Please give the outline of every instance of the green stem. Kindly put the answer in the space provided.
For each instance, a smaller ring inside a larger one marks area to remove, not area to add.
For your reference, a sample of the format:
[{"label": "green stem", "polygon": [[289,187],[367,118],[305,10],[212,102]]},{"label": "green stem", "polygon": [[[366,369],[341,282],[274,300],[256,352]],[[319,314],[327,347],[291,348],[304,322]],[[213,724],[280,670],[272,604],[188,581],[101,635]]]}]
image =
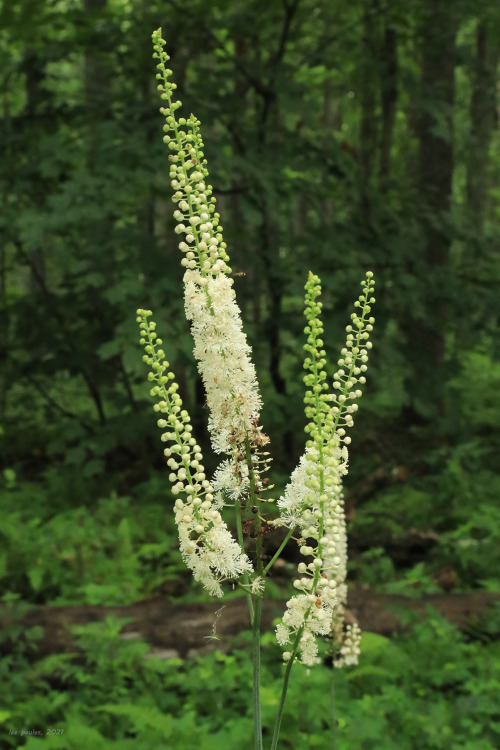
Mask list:
[{"label": "green stem", "polygon": [[[253,706],[255,750],[263,750],[260,692],[260,661],[261,657],[260,650],[260,635],[262,604],[262,597],[257,593],[255,600],[252,625],[252,651],[253,673]],[[256,570],[258,577],[263,577],[262,544],[260,509],[260,499],[257,489],[257,483],[248,435],[245,440],[245,455],[249,473],[250,487],[250,502],[257,507],[257,514],[254,523],[254,531],[256,535]]]},{"label": "green stem", "polygon": [[336,717],[335,694],[335,667],[333,661],[332,665],[331,688],[331,712],[332,734],[332,750],[337,750],[338,746],[337,743],[337,722]]},{"label": "green stem", "polygon": [[271,560],[264,569],[264,574],[266,574],[272,566],[292,536],[294,530],[295,529],[291,528],[284,539],[277,551],[274,555]]},{"label": "green stem", "polygon": [[253,679],[253,704],[254,734],[255,750],[263,750],[261,713],[260,692],[260,631],[262,604],[262,598],[257,596],[255,602],[254,614],[252,626],[252,632],[253,636],[252,641]]},{"label": "green stem", "polygon": [[281,723],[288,687],[291,671],[303,631],[303,627],[298,630],[297,632],[294,645],[291,656],[287,664],[285,672],[280,700],[276,717],[272,741],[271,750],[276,750],[278,745]]},{"label": "green stem", "polygon": [[[242,578],[243,578],[243,585],[245,588],[245,593],[247,601],[250,619],[250,623],[253,627],[254,617],[254,610],[251,595],[249,591],[250,585],[250,580],[248,572],[244,571]],[[245,554],[242,526],[241,506],[238,500],[235,500],[235,506],[237,535],[239,544],[242,551]]]}]

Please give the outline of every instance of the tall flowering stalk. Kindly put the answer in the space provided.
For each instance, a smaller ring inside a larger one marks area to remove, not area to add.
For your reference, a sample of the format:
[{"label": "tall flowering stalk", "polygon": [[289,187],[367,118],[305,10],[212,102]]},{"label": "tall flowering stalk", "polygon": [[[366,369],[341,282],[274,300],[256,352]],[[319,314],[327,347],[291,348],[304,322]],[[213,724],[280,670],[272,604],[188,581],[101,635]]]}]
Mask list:
[{"label": "tall flowering stalk", "polygon": [[[176,118],[175,113],[182,103],[172,100],[176,85],[170,79],[172,71],[165,66],[170,58],[164,50],[165,43],[159,30],[153,33],[154,56],[158,59],[157,87],[166,105],[160,110],[165,117],[164,141],[172,152],[169,157],[171,184],[174,192],[172,198],[177,207],[174,213],[176,234],[184,236],[178,247],[184,255],[181,263],[186,269],[184,280],[185,309],[194,340],[194,352],[205,387],[210,416],[208,425],[214,451],[231,456],[232,461],[225,463],[218,477],[218,486],[231,491],[235,481],[240,475],[238,456],[246,453],[242,447],[249,445],[258,465],[258,450],[269,441],[258,424],[261,404],[255,369],[250,357],[251,351],[242,328],[240,313],[235,297],[228,256],[208,176],[199,121],[193,116]],[[261,472],[255,472],[255,480],[259,481]]]},{"label": "tall flowering stalk", "polygon": [[[201,450],[194,437],[188,413],[184,410],[176,382],[167,362],[149,310],[138,309],[137,314],[153,398],[165,448],[175,502],[174,508],[182,556],[195,577],[213,596],[222,596],[224,579],[238,580],[246,593],[253,634],[253,702],[256,750],[263,749],[260,710],[260,617],[266,577],[283,548],[298,528],[302,560],[294,586],[297,592],[287,603],[286,611],[276,630],[277,640],[284,648],[286,667],[271,749],[275,750],[292,666],[297,659],[310,667],[318,661],[318,636],[331,636],[336,647],[336,665],[357,663],[360,635],[357,625],[344,627],[347,546],[341,481],[347,472],[349,438],[345,432],[352,424],[365,375],[373,319],[370,315],[374,282],[368,272],[347,332],[347,338],[332,385],[328,384],[318,297],[321,291],[318,277],[310,273],[306,286],[305,409],[308,420],[306,449],[279,503],[280,515],[275,521],[263,519],[261,502],[267,480],[262,477],[268,466],[267,439],[259,423],[261,399],[254,367],[235,298],[228,254],[208,176],[199,121],[192,115],[186,119],[175,114],[182,103],[173,100],[174,89],[160,29],[153,34],[154,56],[157,60],[157,78],[165,120],[164,139],[171,152],[169,156],[176,233],[182,237],[178,247],[183,254],[185,310],[194,340],[194,353],[205,388],[209,410],[208,424],[213,450],[225,457],[211,481],[206,477]],[[287,527],[286,538],[267,565],[262,562],[262,526],[267,523]],[[225,504],[234,506],[238,540],[233,538],[220,512]],[[255,542],[254,565],[245,552],[242,511],[250,512],[245,525]]]},{"label": "tall flowering stalk", "polygon": [[310,272],[306,285],[305,314],[307,321],[305,332],[307,336],[304,381],[306,386],[305,411],[308,420],[306,450],[292,476],[283,496],[278,502],[281,512],[279,523],[293,529],[298,526],[301,532],[300,552],[307,560],[299,564],[294,586],[300,593],[287,601],[287,609],[276,631],[278,642],[283,644],[294,643],[293,652],[285,651],[284,659],[289,661],[298,649],[303,664],[312,666],[317,660],[317,635],[333,634],[340,649],[337,664],[356,663],[359,641],[359,629],[351,627],[343,640],[343,613],[347,598],[346,575],[347,548],[342,489],[342,481],[348,470],[348,446],[351,440],[346,431],[354,424],[353,415],[359,407],[356,401],[363,393],[357,386],[364,383],[374,319],[369,316],[374,299],[372,295],[374,287],[373,274],[368,272],[362,284],[363,292],[355,304],[356,311],[351,314],[351,324],[347,326],[347,340],[338,363],[339,367],[333,379],[333,391],[327,381],[325,351],[323,347],[323,328],[320,316],[322,304],[316,300],[321,291],[319,278]]},{"label": "tall flowering stalk", "polygon": [[151,390],[151,396],[157,399],[153,410],[164,415],[157,423],[163,431],[161,440],[170,444],[164,451],[171,472],[169,477],[172,483],[172,493],[180,496],[175,502],[175,520],[179,530],[180,548],[185,563],[192,571],[195,579],[201,582],[210,594],[221,597],[223,593],[220,582],[228,578],[238,578],[246,571],[253,570],[250,561],[233,538],[220,514],[220,503],[214,499],[213,489],[205,474],[201,449],[193,436],[189,415],[183,408],[173,373],[168,370],[170,364],[163,359],[164,351],[160,348],[162,341],[156,334],[154,322],[148,320],[153,313],[142,309],[137,311],[141,332],[141,344],[145,346],[146,353],[142,359],[151,367],[148,379],[155,384]]},{"label": "tall flowering stalk", "polygon": [[291,647],[282,654],[287,663],[271,748],[277,748],[282,715],[292,666],[296,658],[311,667],[318,662],[317,636],[331,636],[336,650],[336,666],[357,663],[361,632],[356,624],[344,626],[344,613],[347,597],[346,577],[347,567],[347,543],[342,488],[342,481],[348,470],[348,446],[352,440],[345,432],[354,424],[353,415],[359,407],[356,401],[363,393],[357,386],[364,384],[374,318],[370,316],[374,285],[372,272],[368,272],[362,284],[363,291],[355,305],[347,330],[347,338],[331,388],[327,382],[326,353],[323,347],[323,327],[320,317],[322,305],[317,299],[321,292],[320,279],[310,272],[306,287],[305,308],[307,341],[305,345],[305,412],[308,419],[306,450],[278,503],[282,513],[277,523],[300,531],[299,546],[305,560],[298,565],[298,576],[294,581],[294,587],[300,592],[287,602],[285,612],[275,631],[279,644]]}]

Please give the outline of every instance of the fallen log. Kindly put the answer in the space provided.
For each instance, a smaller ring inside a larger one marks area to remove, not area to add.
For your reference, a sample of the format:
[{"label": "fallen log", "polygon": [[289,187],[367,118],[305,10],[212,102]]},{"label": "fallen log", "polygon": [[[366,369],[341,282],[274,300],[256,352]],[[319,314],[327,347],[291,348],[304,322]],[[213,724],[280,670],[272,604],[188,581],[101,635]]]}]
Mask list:
[{"label": "fallen log", "polygon": [[[165,658],[175,656],[186,657],[218,648],[224,650],[230,647],[231,638],[249,627],[246,600],[242,598],[206,603],[174,603],[163,597],[155,597],[123,606],[63,606],[43,605],[30,608],[18,620],[24,629],[39,626],[44,633],[38,643],[40,656],[76,650],[75,638],[71,631],[72,625],[84,625],[101,621],[110,616],[128,619],[122,630],[122,638],[140,637],[152,647],[152,654]],[[494,602],[500,601],[500,595],[484,592],[475,592],[463,594],[438,594],[424,595],[417,599],[400,595],[380,594],[353,588],[349,592],[348,617],[356,619],[363,630],[389,636],[408,628],[409,620],[426,618],[430,606],[461,629],[473,628]],[[280,600],[265,600],[263,610],[263,628],[271,629],[273,619],[281,615],[285,602]],[[0,616],[0,627],[4,628],[13,622],[3,611]],[[11,648],[7,639],[0,643],[0,652],[7,653]]]}]

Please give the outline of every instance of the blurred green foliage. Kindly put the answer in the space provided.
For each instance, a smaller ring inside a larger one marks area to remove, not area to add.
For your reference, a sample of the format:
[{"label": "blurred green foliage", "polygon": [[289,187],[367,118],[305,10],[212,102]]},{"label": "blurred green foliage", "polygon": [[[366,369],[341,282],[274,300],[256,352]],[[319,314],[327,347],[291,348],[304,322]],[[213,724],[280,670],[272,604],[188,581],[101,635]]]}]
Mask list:
[{"label": "blurred green foliage", "polygon": [[[365,270],[373,269],[377,282],[377,321],[368,382],[356,426],[347,490],[353,579],[380,591],[411,594],[477,588],[499,592],[500,311],[498,70],[500,43],[500,7],[497,0],[433,0],[333,3],[323,0],[49,0],[0,0],[0,138],[2,145],[0,177],[0,591],[6,602],[120,604],[163,591],[185,595],[188,585],[176,546],[169,489],[137,339],[135,309],[151,306],[201,445],[208,450],[204,401],[182,305],[180,264],[172,225],[166,150],[162,143],[150,39],[152,30],[162,25],[185,113],[194,112],[202,122],[206,153],[234,270],[236,291],[255,358],[264,401],[263,421],[272,443],[275,492],[280,493],[303,448],[302,377],[303,285],[309,268],[323,278],[326,344],[330,356],[342,345],[349,308]],[[63,726],[65,733],[43,738],[45,747],[247,747],[250,737],[247,661],[244,650],[185,664],[144,659],[144,646],[120,641],[118,624],[110,622],[81,634],[84,661],[63,654],[35,663],[36,633],[15,632],[16,649],[0,661],[0,683],[10,688],[0,707],[2,725]],[[366,634],[360,667],[338,678],[339,750],[376,747],[487,750],[498,746],[498,649],[494,643],[465,642],[443,623],[433,619],[393,644]],[[297,674],[290,698],[283,747],[328,748],[327,669]],[[270,645],[264,694],[267,722],[275,701],[279,659]],[[409,534],[434,541],[424,550],[397,556]],[[25,747],[36,748],[43,742],[32,736]],[[207,469],[216,468],[206,450]]]},{"label": "blurred green foliage", "polygon": [[131,504],[130,498],[113,496],[99,501],[91,511],[83,507],[52,515],[50,507],[41,504],[36,509],[30,487],[22,485],[8,496],[13,504],[7,509],[0,533],[1,546],[0,559],[0,584],[4,589],[21,596],[25,601],[40,602],[48,601],[58,604],[82,603],[111,605],[127,603],[158,590],[169,583],[180,582],[172,591],[179,591],[186,572],[171,528],[166,522],[165,508],[159,504],[148,503],[143,507]]},{"label": "blurred green foliage", "polygon": [[[0,715],[2,727],[26,727],[44,732],[44,736],[23,738],[27,750],[43,747],[78,750],[89,741],[93,747],[178,749],[196,746],[206,750],[228,747],[252,748],[250,633],[242,634],[231,655],[218,651],[190,660],[145,658],[148,647],[139,641],[122,640],[119,634],[123,621],[109,618],[105,622],[74,628],[82,655],[61,654],[34,661],[29,655],[30,633],[18,634],[16,654],[1,663],[2,680],[16,674]],[[392,640],[371,633],[363,634],[361,665],[333,673],[327,662],[310,670],[297,665],[283,721],[282,748],[331,748],[332,687],[334,687],[339,750],[418,750],[495,750],[500,738],[500,717],[497,698],[500,681],[498,642],[467,642],[453,627],[430,611],[426,622],[416,625],[411,634]],[[262,696],[264,735],[269,737],[280,693],[282,665],[273,635],[264,636]],[[21,739],[5,734],[2,747],[18,747]],[[59,733],[46,736],[47,727],[51,727]]]}]

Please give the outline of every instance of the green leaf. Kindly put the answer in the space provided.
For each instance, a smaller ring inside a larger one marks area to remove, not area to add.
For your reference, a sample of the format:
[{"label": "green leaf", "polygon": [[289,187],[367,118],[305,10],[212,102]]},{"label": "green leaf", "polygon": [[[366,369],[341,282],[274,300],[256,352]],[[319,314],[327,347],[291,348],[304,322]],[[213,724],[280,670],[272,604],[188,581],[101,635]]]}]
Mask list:
[{"label": "green leaf", "polygon": [[106,704],[94,710],[106,712],[113,715],[127,718],[133,725],[135,732],[142,732],[150,729],[154,729],[161,733],[162,737],[168,739],[172,734],[174,726],[174,722],[171,716],[162,714],[161,712],[154,708],[147,706],[132,704],[112,705],[114,704]]},{"label": "green leaf", "polygon": [[28,576],[32,589],[36,592],[41,591],[44,575],[44,567],[40,564],[28,570]]},{"label": "green leaf", "polygon": [[390,639],[375,633],[367,632],[363,632],[361,639],[361,649],[363,654],[372,656],[375,654],[379,654],[385,652],[391,645]]},{"label": "green leaf", "polygon": [[345,675],[345,679],[350,680],[355,680],[360,678],[373,677],[379,677],[381,682],[382,683],[391,680],[393,673],[391,670],[373,665],[357,666],[355,670],[346,670]]},{"label": "green leaf", "polygon": [[10,468],[3,469],[3,473],[4,477],[7,487],[10,488],[15,484],[16,478],[16,474],[15,470]]},{"label": "green leaf", "polygon": [[103,344],[97,349],[97,353],[101,359],[105,361],[119,354],[120,350],[120,343],[118,339],[113,339]]}]

